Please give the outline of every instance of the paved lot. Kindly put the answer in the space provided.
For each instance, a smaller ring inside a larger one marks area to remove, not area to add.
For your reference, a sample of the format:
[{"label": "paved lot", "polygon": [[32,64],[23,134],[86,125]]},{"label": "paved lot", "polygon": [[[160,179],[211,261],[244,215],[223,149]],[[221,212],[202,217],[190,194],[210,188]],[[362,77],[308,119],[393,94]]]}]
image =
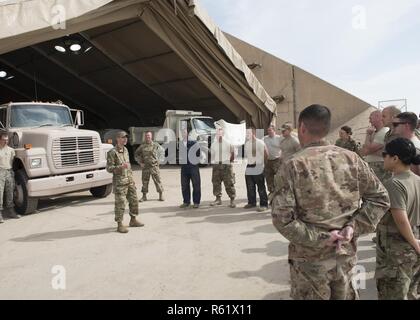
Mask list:
[{"label": "paved lot", "polygon": [[[287,242],[272,226],[270,213],[262,214],[241,209],[246,203],[246,191],[242,165],[236,169],[239,209],[230,209],[225,195],[225,206],[216,209],[208,207],[212,199],[211,168],[202,169],[203,207],[199,210],[182,210],[177,207],[182,203],[178,167],[163,168],[163,179],[166,190],[167,201],[162,203],[155,200],[159,197],[151,185],[150,201],[141,205],[141,219],[147,224],[145,229],[132,229],[128,235],[116,234],[113,218],[113,195],[105,199],[95,200],[86,192],[41,201],[39,212],[18,220],[7,220],[0,228],[0,299],[222,299],[289,299],[289,274],[287,262]],[[360,264],[367,268],[368,274],[367,290],[362,290],[362,299],[374,299],[376,295],[373,279],[375,251],[369,237],[361,240]],[[57,279],[52,272],[53,266],[64,266],[66,290],[55,290],[51,284]],[[140,173],[136,170],[136,182],[140,182]]]}]

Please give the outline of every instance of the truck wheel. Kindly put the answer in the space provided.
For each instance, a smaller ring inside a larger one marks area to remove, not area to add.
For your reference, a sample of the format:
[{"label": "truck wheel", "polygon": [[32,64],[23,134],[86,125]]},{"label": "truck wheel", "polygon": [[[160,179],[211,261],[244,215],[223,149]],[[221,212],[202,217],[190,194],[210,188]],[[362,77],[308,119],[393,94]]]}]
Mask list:
[{"label": "truck wheel", "polygon": [[112,184],[108,184],[108,185],[101,186],[99,187],[91,188],[90,191],[94,198],[105,198],[109,196],[111,194],[113,186]]},{"label": "truck wheel", "polygon": [[15,174],[15,186],[14,195],[15,209],[18,214],[23,215],[31,214],[37,210],[38,202],[38,198],[32,198],[28,196],[27,183],[28,179],[26,173],[22,170],[18,170]]}]

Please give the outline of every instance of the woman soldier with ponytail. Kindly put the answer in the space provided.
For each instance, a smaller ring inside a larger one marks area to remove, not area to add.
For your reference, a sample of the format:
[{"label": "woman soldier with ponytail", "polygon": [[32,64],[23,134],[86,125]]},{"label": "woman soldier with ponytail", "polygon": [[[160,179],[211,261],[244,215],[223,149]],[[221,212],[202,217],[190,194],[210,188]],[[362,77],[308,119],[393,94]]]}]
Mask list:
[{"label": "woman soldier with ponytail", "polygon": [[410,169],[410,165],[420,165],[420,155],[416,155],[416,148],[410,140],[403,138],[398,138],[386,145],[383,155],[385,169],[393,173],[393,177],[384,184],[389,193],[391,202],[391,209],[383,218],[377,229],[377,252],[376,275],[378,294],[379,300],[415,300],[419,299],[418,289],[420,277],[420,243],[419,239],[420,217],[420,177],[415,175]]}]

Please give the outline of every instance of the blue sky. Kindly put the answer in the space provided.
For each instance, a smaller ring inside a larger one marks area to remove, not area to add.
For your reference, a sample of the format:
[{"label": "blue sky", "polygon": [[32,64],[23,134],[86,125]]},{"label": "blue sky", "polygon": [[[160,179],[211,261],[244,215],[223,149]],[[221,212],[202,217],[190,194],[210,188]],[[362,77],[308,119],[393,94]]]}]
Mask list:
[{"label": "blue sky", "polygon": [[200,0],[202,5],[221,29],[286,61],[296,65],[345,90],[376,106],[378,101],[407,98],[409,110],[420,114],[420,0],[315,0],[258,0]]}]

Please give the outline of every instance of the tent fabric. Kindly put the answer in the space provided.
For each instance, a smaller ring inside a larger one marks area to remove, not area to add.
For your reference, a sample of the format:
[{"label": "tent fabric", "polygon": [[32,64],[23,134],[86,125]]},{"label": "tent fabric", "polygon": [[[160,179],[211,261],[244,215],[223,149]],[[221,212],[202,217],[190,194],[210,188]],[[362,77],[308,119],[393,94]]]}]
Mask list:
[{"label": "tent fabric", "polygon": [[194,9],[194,14],[201,20],[210,31],[218,42],[219,46],[223,49],[225,53],[233,63],[236,68],[244,73],[246,79],[251,86],[255,94],[273,114],[276,112],[276,104],[273,100],[268,94],[238,52],[236,51],[223,32],[213,21],[208,15],[206,11],[202,9],[199,3],[195,0],[189,0],[189,6]]},{"label": "tent fabric", "polygon": [[[194,75],[238,118],[259,127],[264,128],[271,123],[276,104],[270,97],[239,54],[235,50],[218,27],[211,20],[200,6],[197,1],[189,0],[76,0],[69,1],[60,0],[23,0],[0,2],[0,21],[6,21],[5,27],[0,30],[0,54],[4,53],[70,34],[77,33],[115,22],[135,18],[141,19],[160,39],[174,51],[191,70]],[[51,15],[56,5],[61,5],[65,8],[66,16],[66,30],[51,28]],[[133,42],[136,38],[136,34],[132,34]]]},{"label": "tent fabric", "polygon": [[60,22],[73,19],[86,14],[112,1],[113,0],[74,0],[70,1],[48,0],[42,0],[38,1],[32,0],[21,0],[19,1],[8,1],[3,3],[0,7],[0,21],[2,21],[2,27],[0,30],[0,39],[12,37],[32,31],[44,29],[54,25],[57,27]]},{"label": "tent fabric", "polygon": [[[115,22],[132,18],[138,16],[139,4],[148,0],[17,0],[12,2],[0,3],[0,21],[1,25],[0,34],[0,54],[1,54],[70,34],[78,33],[79,32]],[[58,14],[58,10],[65,13],[65,29],[58,28],[57,20]]]},{"label": "tent fabric", "polygon": [[[208,35],[209,29],[202,21],[206,21],[210,25],[209,19],[191,19],[190,6],[181,4],[176,7],[171,1],[152,1],[145,4],[141,17],[147,26],[160,36],[163,41],[187,64],[192,71],[209,89],[219,99],[240,119],[247,118],[246,114],[250,115],[247,121],[260,128],[266,128],[271,122],[274,108],[269,102],[268,95],[252,73],[221,32],[218,35],[220,42],[215,38],[209,39]],[[249,72],[248,76],[251,82],[244,77],[247,68]],[[220,50],[222,42],[226,50]],[[254,93],[259,91],[261,98]],[[241,67],[245,71],[239,70],[237,66]],[[201,11],[195,11],[196,15]],[[195,10],[199,7],[195,5]]]}]

